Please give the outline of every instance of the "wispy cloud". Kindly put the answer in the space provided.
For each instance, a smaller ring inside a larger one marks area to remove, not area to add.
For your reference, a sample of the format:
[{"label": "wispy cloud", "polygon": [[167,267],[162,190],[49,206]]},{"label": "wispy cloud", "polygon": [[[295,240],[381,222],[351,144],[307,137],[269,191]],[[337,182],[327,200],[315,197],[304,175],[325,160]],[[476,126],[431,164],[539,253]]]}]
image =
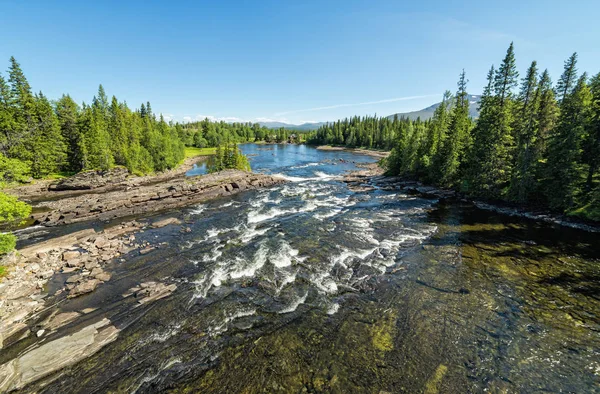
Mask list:
[{"label": "wispy cloud", "polygon": [[262,117],[250,118],[248,119],[231,116],[218,116],[199,114],[194,116],[183,116],[182,120],[187,123],[192,122],[201,121],[205,119],[209,119],[210,121],[217,122],[223,121],[228,123],[232,123],[236,122],[243,123],[249,122],[254,123],[262,123],[275,122],[290,123],[289,119],[278,117],[279,118]]},{"label": "wispy cloud", "polygon": [[393,98],[367,102],[355,103],[338,104],[320,107],[309,108],[305,109],[285,111],[285,112],[276,113],[275,116],[280,116],[305,112],[319,111],[346,107],[350,107],[372,105],[377,104],[388,103],[392,102],[405,101],[428,98],[436,97],[440,97],[440,94],[427,94],[429,95],[410,96]]}]

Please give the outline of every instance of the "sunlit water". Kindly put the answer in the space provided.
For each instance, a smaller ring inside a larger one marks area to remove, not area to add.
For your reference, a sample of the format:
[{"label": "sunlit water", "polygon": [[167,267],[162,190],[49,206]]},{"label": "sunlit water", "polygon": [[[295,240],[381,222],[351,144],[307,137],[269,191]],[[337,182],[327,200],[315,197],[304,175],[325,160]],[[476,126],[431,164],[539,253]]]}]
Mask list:
[{"label": "sunlit water", "polygon": [[[60,304],[61,311],[98,307],[88,318],[89,322],[106,316],[121,329],[118,340],[61,374],[47,386],[32,385],[39,392],[159,392],[367,392],[599,392],[600,372],[600,281],[598,235],[485,212],[466,204],[444,204],[376,186],[371,190],[353,193],[340,179],[344,173],[374,158],[345,152],[326,152],[301,145],[241,145],[255,171],[282,175],[290,182],[267,190],[253,191],[191,207],[175,213],[192,232],[181,232],[181,226],[147,230],[137,238],[164,246],[145,256],[129,256],[125,262],[112,263],[113,279],[91,294]],[[142,307],[121,296],[128,288],[149,280],[177,283],[178,289],[168,297]]]}]

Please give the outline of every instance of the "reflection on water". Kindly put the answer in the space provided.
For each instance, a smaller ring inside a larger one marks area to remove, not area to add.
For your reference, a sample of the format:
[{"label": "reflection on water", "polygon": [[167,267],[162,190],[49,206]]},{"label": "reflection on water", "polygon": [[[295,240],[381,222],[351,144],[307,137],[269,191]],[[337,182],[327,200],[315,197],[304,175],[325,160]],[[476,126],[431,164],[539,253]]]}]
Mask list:
[{"label": "reflection on water", "polygon": [[[178,214],[192,231],[182,233],[177,226],[148,230],[139,236],[140,241],[165,242],[169,246],[115,265],[113,279],[90,295],[62,304],[63,311],[97,307],[96,316],[108,317],[121,331],[117,340],[55,378],[47,387],[39,383],[30,388],[41,392],[135,391],[140,392],[429,392],[594,392],[600,380],[600,273],[597,234],[559,228],[479,210],[469,205],[444,204],[383,189],[352,193],[338,177],[359,162],[371,162],[375,159],[346,152],[324,152],[305,146],[245,145],[240,148],[249,156],[253,170],[284,175],[291,182],[268,190],[249,192],[182,210]],[[177,282],[177,290],[170,296],[145,307],[134,308],[120,296],[131,286],[150,280]]]}]

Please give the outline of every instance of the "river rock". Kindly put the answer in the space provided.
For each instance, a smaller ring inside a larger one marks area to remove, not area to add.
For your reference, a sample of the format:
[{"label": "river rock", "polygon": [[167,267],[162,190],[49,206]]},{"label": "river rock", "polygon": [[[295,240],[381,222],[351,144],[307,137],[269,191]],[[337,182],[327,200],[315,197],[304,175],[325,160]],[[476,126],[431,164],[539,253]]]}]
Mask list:
[{"label": "river rock", "polygon": [[77,274],[72,276],[71,275],[68,279],[67,277],[66,283],[78,283],[81,279],[82,278],[81,275]]},{"label": "river rock", "polygon": [[67,324],[73,321],[78,318],[80,314],[76,312],[62,312],[64,313],[59,313],[51,317],[48,322],[44,324],[44,327],[49,330],[54,330]]},{"label": "river rock", "polygon": [[99,267],[99,263],[95,260],[90,260],[85,263],[85,268],[90,271],[95,268],[98,267]]},{"label": "river rock", "polygon": [[100,281],[96,279],[92,279],[85,282],[79,284],[72,289],[71,289],[68,297],[71,298],[77,297],[81,295],[86,294],[93,291],[97,287],[100,282]]},{"label": "river rock", "polygon": [[62,256],[63,260],[67,261],[72,261],[78,258],[81,254],[79,251],[65,251]]},{"label": "river rock", "polygon": [[181,224],[181,222],[179,219],[175,218],[168,218],[152,223],[152,227],[155,228],[160,228],[164,227],[168,225],[175,224]]},{"label": "river rock", "polygon": [[112,275],[106,272],[103,272],[96,274],[94,277],[99,280],[105,282],[110,280],[111,276]]},{"label": "river rock", "polygon": [[94,246],[98,248],[103,248],[107,246],[108,245],[108,241],[106,237],[102,236],[100,236],[96,238],[94,242]]}]

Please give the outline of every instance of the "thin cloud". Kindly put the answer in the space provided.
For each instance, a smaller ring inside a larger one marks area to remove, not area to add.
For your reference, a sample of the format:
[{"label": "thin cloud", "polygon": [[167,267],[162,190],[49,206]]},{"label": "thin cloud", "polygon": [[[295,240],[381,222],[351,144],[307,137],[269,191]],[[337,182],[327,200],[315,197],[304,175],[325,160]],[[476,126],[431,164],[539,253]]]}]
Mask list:
[{"label": "thin cloud", "polygon": [[367,102],[347,104],[339,104],[321,107],[310,108],[308,109],[294,110],[278,113],[273,116],[281,116],[291,114],[306,112],[326,110],[346,107],[350,107],[370,105],[401,101],[405,101],[435,97],[439,97],[439,94],[430,94],[428,95],[410,96],[387,99]]}]

